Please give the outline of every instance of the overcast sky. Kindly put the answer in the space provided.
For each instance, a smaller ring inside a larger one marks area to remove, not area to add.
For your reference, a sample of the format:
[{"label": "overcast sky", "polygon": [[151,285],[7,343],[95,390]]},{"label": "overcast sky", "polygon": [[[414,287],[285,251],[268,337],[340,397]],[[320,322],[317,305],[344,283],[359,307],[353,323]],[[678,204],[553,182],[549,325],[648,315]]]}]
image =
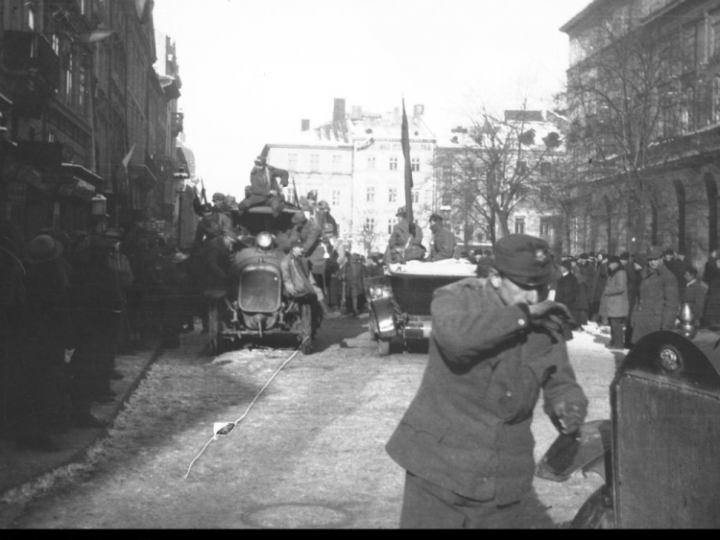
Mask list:
[{"label": "overcast sky", "polygon": [[183,87],[179,104],[185,115],[186,142],[195,153],[198,175],[202,177],[209,192],[222,191],[241,198],[254,158],[265,144],[299,129],[301,119],[310,119],[312,127],[332,120],[333,98],[345,98],[348,112],[354,104],[374,112],[385,112],[400,106],[403,96],[409,111],[414,104],[425,104],[426,124],[440,137],[453,126],[464,123],[483,106],[490,109],[519,108],[526,97],[530,107],[542,108],[551,105],[551,96],[563,87],[568,58],[567,36],[557,29],[589,4],[587,0],[155,0],[155,27],[175,40]]}]

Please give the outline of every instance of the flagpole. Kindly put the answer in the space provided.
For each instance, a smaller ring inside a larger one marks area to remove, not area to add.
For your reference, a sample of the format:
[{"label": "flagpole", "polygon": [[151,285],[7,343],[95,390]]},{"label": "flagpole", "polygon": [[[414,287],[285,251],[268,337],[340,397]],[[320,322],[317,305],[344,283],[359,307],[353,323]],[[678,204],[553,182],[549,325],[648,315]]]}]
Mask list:
[{"label": "flagpole", "polygon": [[404,158],[405,172],[405,189],[406,211],[406,218],[409,224],[411,233],[414,237],[414,223],[412,203],[412,192],[413,184],[410,151],[408,121],[405,108],[404,97],[402,103],[401,144]]}]

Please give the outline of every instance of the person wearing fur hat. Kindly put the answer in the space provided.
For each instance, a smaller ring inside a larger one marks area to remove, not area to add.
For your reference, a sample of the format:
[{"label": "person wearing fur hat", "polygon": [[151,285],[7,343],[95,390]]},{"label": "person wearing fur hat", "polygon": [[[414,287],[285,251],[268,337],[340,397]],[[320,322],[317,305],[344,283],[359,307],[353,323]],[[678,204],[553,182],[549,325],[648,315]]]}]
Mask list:
[{"label": "person wearing fur hat", "polygon": [[587,400],[570,364],[561,322],[571,316],[563,304],[546,299],[548,285],[558,278],[545,241],[526,235],[508,235],[494,245],[494,266],[488,278],[468,278],[437,289],[431,303],[432,331],[426,368],[417,393],[386,446],[389,456],[405,470],[405,488],[400,520],[400,528],[510,528],[516,525],[522,501],[531,491],[535,468],[534,445],[531,429],[533,412],[541,390],[544,395],[544,409],[560,432],[573,436],[580,429],[587,409]]},{"label": "person wearing fur hat", "polygon": [[673,329],[679,304],[679,293],[675,276],[665,267],[662,257],[664,252],[658,247],[651,247],[647,253],[647,270],[644,274],[640,284],[638,300],[630,316],[633,329],[632,341],[633,345],[648,334],[656,331]]},{"label": "person wearing fur hat", "polygon": [[267,163],[265,156],[258,156],[255,161],[254,166],[250,174],[250,186],[246,188],[246,195],[244,200],[239,203],[237,212],[241,217],[249,208],[262,205],[270,206],[275,217],[279,216],[284,207],[284,198],[282,192],[282,188],[287,186],[289,182],[289,175],[288,171],[270,166]]}]

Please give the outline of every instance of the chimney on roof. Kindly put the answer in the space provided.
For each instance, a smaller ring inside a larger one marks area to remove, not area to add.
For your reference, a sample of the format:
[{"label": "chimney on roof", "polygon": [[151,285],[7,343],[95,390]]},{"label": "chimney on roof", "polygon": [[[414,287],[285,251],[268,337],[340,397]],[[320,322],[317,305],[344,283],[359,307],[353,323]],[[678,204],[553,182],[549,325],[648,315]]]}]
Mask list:
[{"label": "chimney on roof", "polygon": [[341,121],[345,119],[345,99],[337,98],[334,101],[333,122],[337,122]]},{"label": "chimney on roof", "polygon": [[308,119],[302,119],[301,122],[301,130],[302,132],[309,131],[310,129],[310,120]]},{"label": "chimney on roof", "polygon": [[422,104],[415,104],[414,106],[414,110],[413,114],[415,118],[419,118],[423,116],[424,112],[424,105]]}]

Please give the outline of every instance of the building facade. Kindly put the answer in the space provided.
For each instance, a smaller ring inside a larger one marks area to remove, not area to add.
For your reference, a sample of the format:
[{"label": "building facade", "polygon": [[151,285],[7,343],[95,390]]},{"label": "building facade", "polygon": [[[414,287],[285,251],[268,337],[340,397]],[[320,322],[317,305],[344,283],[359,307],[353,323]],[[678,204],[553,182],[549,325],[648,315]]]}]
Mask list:
[{"label": "building facade", "polygon": [[[151,221],[171,231],[175,205],[178,167],[175,138],[182,129],[182,118],[177,112],[180,82],[171,41],[161,54],[161,74],[152,67],[158,58],[152,12],[153,0],[1,0],[0,7],[0,105],[6,127],[6,147],[0,167],[0,200],[4,219],[9,219],[27,237],[44,228],[90,231],[100,227],[135,224],[146,227]],[[101,195],[106,199],[107,217],[91,215],[91,201]]]},{"label": "building facade", "polygon": [[[385,114],[368,113],[356,106],[347,113],[344,99],[335,99],[332,122],[311,129],[308,120],[302,120],[300,132],[285,139],[271,142],[268,162],[274,166],[287,169],[291,175],[289,200],[293,200],[295,189],[299,197],[316,190],[319,200],[327,201],[338,224],[341,238],[355,251],[362,253],[384,250],[399,207],[405,206],[404,159],[401,147],[402,114],[400,108]],[[423,107],[417,104],[408,116],[411,164],[413,172],[412,200],[415,219],[425,230],[425,239],[429,236],[428,217],[436,207],[434,162],[437,143],[435,136],[423,121]]]},{"label": "building facade", "polygon": [[[577,173],[585,186],[577,198],[585,203],[575,218],[578,250],[643,251],[650,245],[672,247],[684,253],[701,269],[710,251],[718,247],[718,190],[720,147],[720,1],[662,0],[596,0],[560,28],[570,40],[570,65],[568,71],[568,101],[574,129],[571,134],[570,150],[579,165]],[[618,137],[617,126],[627,126],[624,137]],[[632,93],[622,91],[632,85],[637,90]]]}]

